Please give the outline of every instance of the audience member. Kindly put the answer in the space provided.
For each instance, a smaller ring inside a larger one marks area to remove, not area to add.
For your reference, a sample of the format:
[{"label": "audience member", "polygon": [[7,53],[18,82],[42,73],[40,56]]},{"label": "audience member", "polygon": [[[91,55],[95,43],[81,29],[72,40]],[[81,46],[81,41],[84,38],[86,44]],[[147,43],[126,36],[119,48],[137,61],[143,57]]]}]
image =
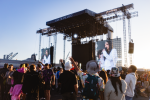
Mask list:
[{"label": "audience member", "polygon": [[4,93],[6,86],[6,79],[3,79],[3,78],[8,70],[8,67],[9,65],[5,63],[3,68],[1,69],[0,73],[0,77],[1,81],[0,79],[1,91],[1,100],[4,100]]},{"label": "audience member", "polygon": [[78,90],[77,80],[75,74],[70,71],[70,70],[72,67],[70,62],[68,62],[66,63],[64,69],[65,67],[65,73],[64,71],[61,75],[60,73],[59,82],[61,84],[61,88],[62,98],[64,100],[77,100],[77,96]]},{"label": "audience member", "polygon": [[[58,81],[59,80],[60,74],[63,73],[63,68],[58,67],[57,76]],[[58,84],[57,92],[59,93],[60,88],[60,84]]]},{"label": "audience member", "polygon": [[[45,89],[45,98],[46,98],[46,100],[50,100],[50,90],[51,90],[51,83],[52,83],[52,85],[55,85],[55,75],[53,74],[53,71],[51,69],[49,69],[49,64],[45,64],[44,68],[45,70],[43,71],[43,78],[45,82],[45,88],[44,88]],[[51,80],[51,79],[53,79]],[[52,80],[53,80],[53,81]],[[52,81],[52,82],[51,82]]]},{"label": "audience member", "polygon": [[63,71],[65,71],[64,64],[62,59],[60,59],[60,62],[63,69]]},{"label": "audience member", "polygon": [[39,99],[43,99],[45,97],[44,94],[44,87],[45,83],[43,79],[43,72],[41,68],[43,67],[39,64],[38,63],[36,68],[39,75],[40,80],[39,87]]},{"label": "audience member", "polygon": [[148,78],[148,73],[146,71],[144,74],[144,88],[147,89],[149,85]]},{"label": "audience member", "polygon": [[13,70],[13,65],[11,63],[8,68],[9,72],[8,70],[3,78],[6,79],[6,87],[4,96],[4,100],[10,100],[11,98],[10,93],[9,95],[9,91],[10,89],[12,84],[11,83],[12,76],[14,71]]},{"label": "audience member", "polygon": [[102,70],[103,71],[100,71],[99,75],[102,79],[103,77],[104,83],[105,84],[106,84],[108,80],[107,73],[106,72]]},{"label": "audience member", "polygon": [[16,100],[20,99],[20,97],[21,95],[23,82],[25,73],[26,73],[27,69],[25,66],[25,64],[21,64],[18,70],[14,72],[12,76],[13,76],[13,81],[14,81],[12,86],[10,90],[10,94],[12,95],[11,98],[12,100]]},{"label": "audience member", "polygon": [[55,89],[58,88],[58,84],[57,73],[57,69],[55,67],[54,69],[55,81]]},{"label": "audience member", "polygon": [[122,70],[120,75],[122,79],[125,79],[125,75],[126,76],[123,70]]},{"label": "audience member", "polygon": [[104,96],[105,100],[124,100],[125,99],[125,95],[124,94],[127,88],[127,85],[125,81],[121,79],[119,71],[119,69],[115,67],[114,66],[111,70],[110,75],[110,79],[106,84],[104,92]]},{"label": "audience member", "polygon": [[83,88],[83,98],[86,99],[92,99],[97,100],[99,96],[99,91],[104,91],[104,82],[102,78],[100,77],[99,76],[97,72],[99,71],[99,67],[96,61],[92,60],[88,62],[87,61],[86,67],[86,71],[87,69],[88,74],[82,72],[78,67],[75,62],[73,58],[70,58],[70,60],[73,64],[75,68],[75,71],[76,69],[78,75],[80,76]]},{"label": "audience member", "polygon": [[127,84],[127,90],[125,94],[125,96],[126,100],[132,100],[134,96],[134,92],[137,79],[136,80],[136,75],[135,74],[137,70],[137,67],[133,65],[131,65],[128,70],[128,74],[126,76],[125,80]]},{"label": "audience member", "polygon": [[30,67],[30,72],[27,73],[25,78],[23,82],[23,88],[22,86],[23,93],[27,94],[26,95],[26,100],[38,100],[39,96],[38,98],[39,88],[39,84],[40,80],[38,72],[36,72],[36,67],[33,63]]}]

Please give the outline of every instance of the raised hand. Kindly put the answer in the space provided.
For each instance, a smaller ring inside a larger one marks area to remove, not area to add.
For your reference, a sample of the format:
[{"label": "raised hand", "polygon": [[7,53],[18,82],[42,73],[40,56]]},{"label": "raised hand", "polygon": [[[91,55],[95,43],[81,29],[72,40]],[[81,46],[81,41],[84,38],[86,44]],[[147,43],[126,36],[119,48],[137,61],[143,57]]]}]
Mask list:
[{"label": "raised hand", "polygon": [[69,59],[72,63],[73,64],[76,71],[79,71],[79,69],[77,65],[76,64],[76,63],[72,57],[69,57]]}]

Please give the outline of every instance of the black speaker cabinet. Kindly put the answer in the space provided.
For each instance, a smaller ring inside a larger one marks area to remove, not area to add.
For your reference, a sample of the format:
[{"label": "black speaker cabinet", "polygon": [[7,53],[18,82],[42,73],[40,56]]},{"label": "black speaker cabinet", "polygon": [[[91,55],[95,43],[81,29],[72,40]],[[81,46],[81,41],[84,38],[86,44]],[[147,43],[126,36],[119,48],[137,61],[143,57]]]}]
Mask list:
[{"label": "black speaker cabinet", "polygon": [[129,42],[131,43],[129,43],[129,48],[128,53],[133,54],[134,50],[134,43]]},{"label": "black speaker cabinet", "polygon": [[50,60],[52,61],[50,61],[53,67],[53,59],[54,47],[52,45],[50,48]]},{"label": "black speaker cabinet", "polygon": [[85,44],[80,44],[72,45],[72,56],[76,62],[77,61],[79,63],[81,63],[81,68],[84,70],[86,70],[86,63],[91,60],[95,60],[95,43],[93,41],[89,41],[89,43]]}]

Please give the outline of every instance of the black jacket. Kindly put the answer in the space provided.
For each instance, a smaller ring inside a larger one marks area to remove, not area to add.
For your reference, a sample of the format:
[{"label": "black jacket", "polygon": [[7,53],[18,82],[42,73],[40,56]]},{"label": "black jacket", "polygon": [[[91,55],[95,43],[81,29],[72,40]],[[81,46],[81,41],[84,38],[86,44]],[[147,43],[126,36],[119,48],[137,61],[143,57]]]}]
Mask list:
[{"label": "black jacket", "polygon": [[6,72],[9,71],[7,68],[4,68],[0,70],[0,84],[2,84],[4,80],[3,79],[1,76],[3,74],[5,77]]},{"label": "black jacket", "polygon": [[28,72],[25,76],[23,83],[23,85],[22,89],[23,93],[37,93],[39,88],[39,81],[40,83],[39,73],[34,71],[30,71],[32,72]]}]

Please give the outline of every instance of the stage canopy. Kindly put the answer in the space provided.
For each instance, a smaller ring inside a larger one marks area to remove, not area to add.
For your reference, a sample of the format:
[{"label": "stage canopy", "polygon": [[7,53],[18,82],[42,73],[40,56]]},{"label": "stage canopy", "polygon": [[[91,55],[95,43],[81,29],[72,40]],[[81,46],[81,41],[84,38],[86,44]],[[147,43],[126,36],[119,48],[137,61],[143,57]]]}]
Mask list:
[{"label": "stage canopy", "polygon": [[90,37],[98,35],[107,34],[108,32],[108,30],[112,32],[113,32],[113,30],[111,26],[107,23],[102,23],[97,20],[96,19],[96,13],[87,9],[80,11],[75,13],[64,16],[50,21],[46,22],[46,25],[50,26],[51,30],[47,33],[50,34],[55,32],[59,32],[64,34],[68,37],[70,37],[74,35],[75,34],[76,34],[81,38]]}]

